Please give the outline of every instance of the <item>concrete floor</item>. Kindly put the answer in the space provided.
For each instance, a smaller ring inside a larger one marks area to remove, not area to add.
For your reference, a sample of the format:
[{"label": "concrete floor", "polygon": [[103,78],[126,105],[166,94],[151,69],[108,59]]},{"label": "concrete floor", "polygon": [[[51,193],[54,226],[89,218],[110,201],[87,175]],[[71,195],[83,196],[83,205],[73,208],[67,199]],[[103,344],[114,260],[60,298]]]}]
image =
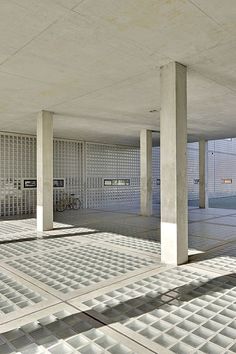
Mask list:
[{"label": "concrete floor", "polygon": [[189,212],[189,264],[179,267],[163,266],[160,262],[160,243],[159,212],[156,207],[154,217],[141,217],[136,214],[137,210],[92,210],[68,211],[55,215],[54,230],[37,235],[35,231],[35,218],[0,221],[0,241],[1,245],[0,260],[0,353],[21,353],[28,354],[55,353],[59,354],[76,353],[115,353],[119,354],[134,353],[236,353],[236,210],[212,209],[203,210],[191,208]]}]

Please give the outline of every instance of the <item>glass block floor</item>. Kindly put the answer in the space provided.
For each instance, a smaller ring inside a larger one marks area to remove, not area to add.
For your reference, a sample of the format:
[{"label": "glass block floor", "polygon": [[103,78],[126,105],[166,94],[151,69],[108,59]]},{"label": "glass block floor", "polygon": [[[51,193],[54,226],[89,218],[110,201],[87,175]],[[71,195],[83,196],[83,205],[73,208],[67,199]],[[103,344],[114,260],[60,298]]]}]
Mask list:
[{"label": "glass block floor", "polygon": [[83,353],[91,354],[96,353],[126,354],[137,353],[192,353],[196,354],[207,353],[236,353],[236,211],[191,208],[189,212],[189,264],[179,267],[165,266],[160,263],[160,219],[158,214],[148,218],[139,216],[133,212],[92,210],[88,211],[69,211],[55,215],[54,230],[39,234],[35,231],[36,219],[5,220],[0,222],[0,354]]}]

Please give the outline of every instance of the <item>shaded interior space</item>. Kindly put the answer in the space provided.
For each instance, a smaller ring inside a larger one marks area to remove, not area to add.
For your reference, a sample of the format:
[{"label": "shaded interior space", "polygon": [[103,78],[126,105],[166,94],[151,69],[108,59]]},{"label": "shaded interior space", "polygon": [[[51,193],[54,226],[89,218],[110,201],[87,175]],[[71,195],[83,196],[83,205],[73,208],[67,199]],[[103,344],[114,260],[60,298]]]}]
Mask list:
[{"label": "shaded interior space", "polygon": [[236,0],[0,0],[0,354],[236,354],[236,97]]}]

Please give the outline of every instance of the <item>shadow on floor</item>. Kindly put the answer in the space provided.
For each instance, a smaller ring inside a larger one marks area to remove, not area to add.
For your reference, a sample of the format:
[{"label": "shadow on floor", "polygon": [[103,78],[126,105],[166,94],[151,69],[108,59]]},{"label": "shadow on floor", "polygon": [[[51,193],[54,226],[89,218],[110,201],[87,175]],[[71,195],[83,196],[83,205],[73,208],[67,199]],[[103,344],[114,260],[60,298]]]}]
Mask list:
[{"label": "shadow on floor", "polygon": [[[148,314],[153,311],[162,309],[169,305],[175,305],[177,308],[195,299],[201,299],[202,296],[211,295],[213,291],[225,293],[225,288],[230,289],[236,287],[236,280],[226,276],[221,276],[205,282],[200,282],[197,286],[191,283],[178,287],[176,287],[160,294],[155,294],[151,292],[144,296],[135,297],[126,301],[121,301],[118,305],[112,306],[107,305],[107,307],[101,314],[107,319],[104,321],[98,320],[95,310],[81,311],[75,314],[60,318],[56,320],[47,320],[45,317],[42,325],[34,323],[30,330],[28,325],[27,335],[30,335],[38,346],[42,345],[46,347],[50,346],[55,341],[60,340],[66,340],[77,334],[86,333],[88,338],[94,338],[95,333],[92,330],[117,322],[126,323],[131,319],[135,319],[135,317]],[[91,330],[91,326],[84,322],[83,313],[97,320],[95,325]],[[127,326],[135,331],[139,331],[138,323],[134,322]],[[19,342],[18,351],[22,350],[25,346],[24,340],[21,345]],[[5,333],[5,337],[11,337],[15,330]],[[156,313],[155,316],[158,322],[162,318]],[[209,302],[208,310],[214,311],[214,306],[210,309],[211,303]],[[225,324],[222,324],[222,328],[225,328]],[[174,315],[172,322],[174,326]],[[191,311],[189,316],[192,316]],[[222,310],[224,309],[222,304]],[[164,329],[159,331],[164,331]]]}]

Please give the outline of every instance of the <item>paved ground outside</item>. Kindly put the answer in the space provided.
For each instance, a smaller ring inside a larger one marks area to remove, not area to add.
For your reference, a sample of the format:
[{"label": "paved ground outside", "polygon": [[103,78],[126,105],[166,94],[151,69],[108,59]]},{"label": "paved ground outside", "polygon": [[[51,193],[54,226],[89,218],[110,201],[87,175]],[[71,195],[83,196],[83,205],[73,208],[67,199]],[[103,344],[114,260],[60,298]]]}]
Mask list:
[{"label": "paved ground outside", "polygon": [[[211,198],[209,198],[209,207],[212,208],[231,209],[236,209],[236,196],[231,196],[227,197]],[[191,200],[190,202],[189,200],[189,205],[193,207],[198,207],[199,203],[199,201],[197,200]]]}]

